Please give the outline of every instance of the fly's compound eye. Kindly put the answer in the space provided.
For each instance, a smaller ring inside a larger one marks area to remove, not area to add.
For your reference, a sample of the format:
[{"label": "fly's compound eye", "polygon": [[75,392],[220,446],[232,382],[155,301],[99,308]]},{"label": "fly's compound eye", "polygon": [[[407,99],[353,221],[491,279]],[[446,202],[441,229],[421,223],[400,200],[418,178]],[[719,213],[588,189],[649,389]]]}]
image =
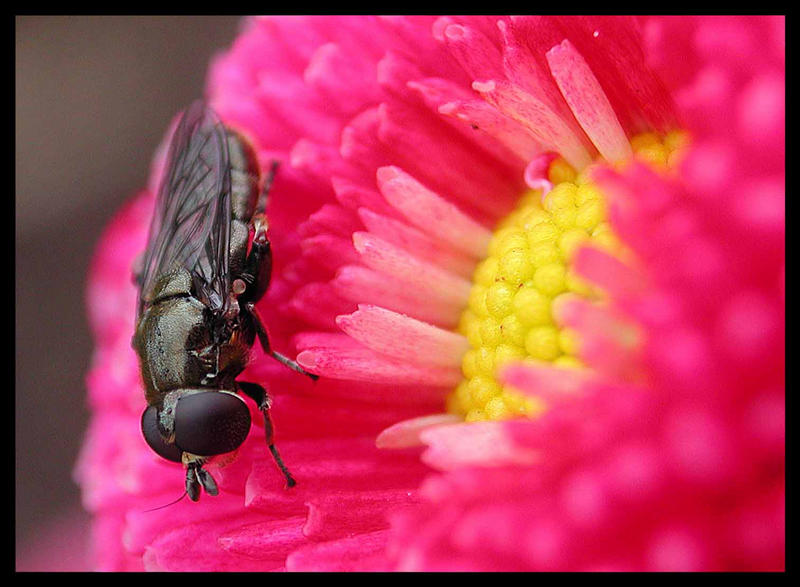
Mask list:
[{"label": "fly's compound eye", "polygon": [[175,412],[175,444],[185,451],[196,455],[207,456],[222,454],[236,450],[244,441],[249,433],[251,421],[249,409],[243,400],[237,396],[229,393],[211,391],[182,396],[178,401]]},{"label": "fly's compound eye", "polygon": [[158,427],[158,411],[156,406],[150,406],[143,411],[141,426],[144,438],[153,451],[162,457],[171,461],[180,463],[183,451],[175,445],[167,443],[162,436]]}]

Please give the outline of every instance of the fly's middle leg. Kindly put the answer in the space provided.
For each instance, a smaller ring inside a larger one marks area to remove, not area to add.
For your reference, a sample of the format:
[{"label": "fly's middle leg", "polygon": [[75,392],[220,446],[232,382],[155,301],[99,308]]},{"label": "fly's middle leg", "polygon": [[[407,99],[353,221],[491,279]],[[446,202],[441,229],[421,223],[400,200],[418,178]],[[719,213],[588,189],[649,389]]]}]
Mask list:
[{"label": "fly's middle leg", "polygon": [[264,352],[268,354],[289,368],[310,378],[315,381],[320,377],[307,371],[296,362],[272,349],[270,344],[268,332],[259,312],[253,303],[250,302],[245,304],[245,309],[251,317],[258,338]]}]

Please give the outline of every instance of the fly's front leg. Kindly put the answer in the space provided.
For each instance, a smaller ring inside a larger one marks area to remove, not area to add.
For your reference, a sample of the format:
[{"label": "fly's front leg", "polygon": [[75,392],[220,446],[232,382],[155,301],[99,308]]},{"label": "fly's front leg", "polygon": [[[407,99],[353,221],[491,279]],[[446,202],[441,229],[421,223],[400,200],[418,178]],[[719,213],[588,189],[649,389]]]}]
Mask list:
[{"label": "fly's front leg", "polygon": [[271,245],[267,234],[268,230],[268,224],[265,214],[256,214],[253,219],[253,236],[249,253],[246,258],[243,270],[239,278],[245,283],[245,290],[239,297],[240,303],[256,302],[265,294],[270,282],[273,263]]},{"label": "fly's front leg", "polygon": [[271,187],[279,165],[279,160],[272,160],[269,171],[268,171],[263,184],[255,210],[255,215],[264,215],[265,213]]},{"label": "fly's front leg", "polygon": [[262,347],[265,352],[289,368],[310,378],[315,381],[320,377],[307,371],[294,361],[272,349],[269,340],[267,329],[254,303],[250,302],[245,304],[245,308],[252,318],[253,323],[255,327],[257,336]]},{"label": "fly's front leg", "polygon": [[271,400],[263,386],[254,383],[237,381],[238,389],[247,395],[255,401],[264,418],[265,438],[266,442],[276,464],[286,479],[288,488],[297,485],[295,480],[284,463],[274,443],[274,436],[273,427],[269,412],[271,404]]}]

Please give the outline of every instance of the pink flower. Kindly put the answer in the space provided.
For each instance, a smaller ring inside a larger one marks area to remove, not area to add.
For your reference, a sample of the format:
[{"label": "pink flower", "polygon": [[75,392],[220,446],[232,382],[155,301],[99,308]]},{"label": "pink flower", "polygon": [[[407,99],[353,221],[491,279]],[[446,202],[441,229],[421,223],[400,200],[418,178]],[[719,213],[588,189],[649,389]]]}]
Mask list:
[{"label": "pink flower", "polygon": [[[209,72],[209,98],[224,120],[252,137],[262,162],[283,159],[268,209],[276,264],[270,292],[261,305],[277,347],[323,377],[314,385],[260,355],[246,373],[271,388],[278,444],[300,485],[285,492],[256,425],[235,461],[219,470],[220,496],[144,513],[178,496],[181,470],[151,454],[137,430],[143,404],[136,359],[129,346],[135,295],[128,268],[144,241],[152,189],[123,209],[100,244],[90,280],[89,307],[98,345],[89,383],[94,417],[77,474],[93,513],[96,557],[102,569],[231,570],[387,570],[778,569],[784,567],[784,181],[783,20],[754,18],[480,17],[277,17],[253,20]],[[691,146],[682,148],[677,130],[689,130]]]},{"label": "pink flower", "polygon": [[[444,469],[482,449],[481,433],[507,448],[494,468],[464,467],[427,480],[420,491],[425,507],[396,520],[393,550],[398,567],[407,570],[783,570],[785,563],[784,408],[784,225],[783,66],[779,19],[649,19],[643,26],[649,56],[669,83],[685,126],[692,131],[693,145],[680,166],[680,178],[666,180],[641,163],[621,171],[599,168],[593,177],[611,198],[610,216],[616,233],[637,256],[634,268],[592,247],[581,250],[574,261],[579,272],[609,293],[608,307],[568,298],[556,310],[560,322],[582,333],[582,358],[592,369],[590,374],[548,367],[511,366],[503,373],[506,382],[549,403],[549,409],[538,420],[478,424],[469,433],[460,426],[443,427],[423,433],[429,463]],[[642,341],[634,353],[620,335],[622,323],[636,324]]]}]

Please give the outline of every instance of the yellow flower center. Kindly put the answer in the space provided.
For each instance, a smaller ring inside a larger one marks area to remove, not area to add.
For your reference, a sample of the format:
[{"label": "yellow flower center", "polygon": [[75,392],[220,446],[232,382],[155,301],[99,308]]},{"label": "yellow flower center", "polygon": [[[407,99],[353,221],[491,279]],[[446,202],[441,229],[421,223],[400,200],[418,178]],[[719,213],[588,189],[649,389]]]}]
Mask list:
[{"label": "yellow flower center", "polygon": [[[571,294],[594,300],[601,294],[576,274],[570,261],[580,244],[590,243],[619,256],[623,248],[606,220],[606,203],[604,195],[588,178],[588,169],[578,173],[560,157],[549,166],[548,177],[554,188],[542,199],[540,190],[531,190],[523,194],[516,209],[500,222],[490,242],[487,258],[478,265],[475,271],[468,305],[461,317],[458,330],[468,338],[471,347],[462,359],[463,379],[447,399],[448,412],[462,415],[466,421],[506,419],[521,416],[535,416],[545,408],[544,403],[500,383],[496,378],[498,368],[510,362],[528,361],[547,362],[560,367],[582,368],[576,331],[558,326],[551,309],[557,297]],[[662,138],[652,133],[635,136],[631,142],[636,157],[663,171],[674,166],[687,139],[685,132],[675,131]]]}]

